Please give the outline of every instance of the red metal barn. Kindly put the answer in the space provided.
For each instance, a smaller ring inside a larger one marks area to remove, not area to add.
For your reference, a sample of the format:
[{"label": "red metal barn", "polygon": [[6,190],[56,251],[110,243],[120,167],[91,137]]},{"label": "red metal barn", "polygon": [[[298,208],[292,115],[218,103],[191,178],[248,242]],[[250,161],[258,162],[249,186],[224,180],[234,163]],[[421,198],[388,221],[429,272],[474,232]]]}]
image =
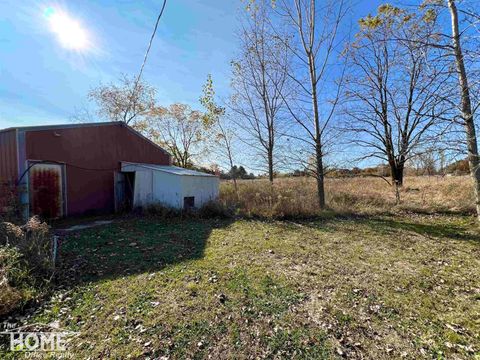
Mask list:
[{"label": "red metal barn", "polygon": [[171,157],[167,152],[130,127],[120,122],[78,124],[31,127],[23,127],[0,130],[0,183],[18,187],[25,217],[36,214],[51,218],[92,213],[108,213],[133,204],[135,172],[122,172],[121,166],[122,162],[139,163],[157,165],[170,165]]}]

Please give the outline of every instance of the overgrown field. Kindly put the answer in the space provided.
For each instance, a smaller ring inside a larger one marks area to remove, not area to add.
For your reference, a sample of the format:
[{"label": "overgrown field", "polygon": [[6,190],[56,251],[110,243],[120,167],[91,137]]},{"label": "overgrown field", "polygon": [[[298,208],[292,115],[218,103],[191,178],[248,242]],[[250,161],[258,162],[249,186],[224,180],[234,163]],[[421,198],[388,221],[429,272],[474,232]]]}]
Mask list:
[{"label": "overgrown field", "polygon": [[[474,214],[475,209],[471,178],[467,176],[451,177],[432,177],[407,177],[400,192],[401,201],[400,205],[395,205],[395,194],[392,188],[382,179],[373,177],[337,178],[327,178],[325,186],[328,207],[334,211],[346,214],[369,214],[409,212],[436,213]],[[319,215],[316,194],[316,184],[313,178],[281,178],[276,179],[272,188],[267,180],[245,180],[239,181],[239,197],[236,196],[232,182],[221,182],[221,201],[229,206],[237,208],[240,214],[254,217],[277,218],[287,218],[310,217]]]},{"label": "overgrown field", "polygon": [[[78,332],[68,347],[73,358],[110,359],[258,358],[307,359],[340,358],[472,359],[480,357],[480,237],[471,217],[419,215],[336,217],[322,219],[298,221],[225,220],[159,220],[155,218],[136,218],[120,220],[111,225],[81,231],[65,238],[62,249],[61,287],[49,302],[23,320],[23,324],[48,324],[56,328]],[[5,352],[3,358],[19,358],[18,354]]]}]

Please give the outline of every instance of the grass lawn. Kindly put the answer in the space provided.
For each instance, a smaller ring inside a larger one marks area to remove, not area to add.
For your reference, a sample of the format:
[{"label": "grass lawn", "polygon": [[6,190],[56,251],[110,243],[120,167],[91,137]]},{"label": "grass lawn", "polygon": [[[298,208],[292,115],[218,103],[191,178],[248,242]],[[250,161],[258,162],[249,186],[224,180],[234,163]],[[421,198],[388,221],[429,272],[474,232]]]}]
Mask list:
[{"label": "grass lawn", "polygon": [[59,323],[62,328],[79,332],[69,348],[77,359],[176,358],[342,358],[480,358],[480,234],[473,229],[473,218],[454,216],[405,216],[334,218],[311,221],[293,222],[242,220],[165,220],[141,218],[121,220],[113,224],[86,230],[67,236],[62,246],[63,267],[60,281],[63,288],[26,322],[33,323]]}]

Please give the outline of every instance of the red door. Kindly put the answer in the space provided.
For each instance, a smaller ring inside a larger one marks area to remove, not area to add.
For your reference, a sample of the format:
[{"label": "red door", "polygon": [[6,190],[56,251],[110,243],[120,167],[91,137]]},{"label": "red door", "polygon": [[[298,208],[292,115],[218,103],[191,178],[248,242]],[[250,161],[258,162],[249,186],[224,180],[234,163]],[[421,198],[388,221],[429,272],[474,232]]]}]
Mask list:
[{"label": "red door", "polygon": [[38,215],[44,218],[58,218],[64,215],[63,207],[64,209],[63,174],[62,176],[63,165],[53,164],[35,164],[29,171],[30,215]]}]

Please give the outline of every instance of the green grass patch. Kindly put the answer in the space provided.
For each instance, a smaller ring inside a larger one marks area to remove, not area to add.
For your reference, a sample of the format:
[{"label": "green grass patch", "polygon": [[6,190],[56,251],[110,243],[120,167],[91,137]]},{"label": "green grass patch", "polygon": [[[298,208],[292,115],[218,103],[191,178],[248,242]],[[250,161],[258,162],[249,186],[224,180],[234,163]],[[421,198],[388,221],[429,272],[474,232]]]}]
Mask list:
[{"label": "green grass patch", "polygon": [[473,358],[480,350],[480,247],[477,230],[473,229],[469,217],[416,217],[337,218],[298,222],[230,220],[179,220],[131,219],[69,235],[62,245],[62,287],[27,323],[59,321],[61,327],[81,333],[72,343],[71,352],[78,358],[155,358],[166,356],[172,359],[195,358],[257,358],[321,359],[344,356],[383,359],[400,358],[406,354],[412,358]]}]

